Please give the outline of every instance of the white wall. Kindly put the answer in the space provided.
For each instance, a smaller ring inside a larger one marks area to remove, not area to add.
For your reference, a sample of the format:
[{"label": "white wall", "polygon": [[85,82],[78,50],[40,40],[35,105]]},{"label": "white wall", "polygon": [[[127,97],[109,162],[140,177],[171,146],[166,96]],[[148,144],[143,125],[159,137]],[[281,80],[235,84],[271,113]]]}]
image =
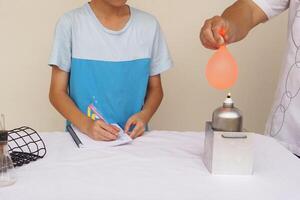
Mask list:
[{"label": "white wall", "polygon": [[[86,0],[53,0],[49,1],[43,0],[0,0],[0,97],[0,112],[6,114],[8,127],[12,128],[23,125],[28,125],[40,131],[64,130],[64,121],[49,104],[48,97],[48,92],[51,70],[46,66],[51,47],[54,28],[56,21],[64,12],[82,5]],[[151,123],[151,129],[188,130],[202,130],[205,121],[210,119],[213,109],[220,105],[224,98],[226,92],[217,91],[208,86],[204,73],[205,66],[212,52],[203,48],[200,44],[198,37],[201,25],[206,18],[219,13],[227,6],[231,4],[233,0],[214,0],[208,1],[190,0],[186,1],[174,0],[129,0],[129,4],[154,14],[159,20],[166,35],[175,64],[175,68],[163,75],[163,80],[165,92],[165,100]],[[287,18],[285,14],[268,23],[260,26],[249,34],[247,39],[242,42],[230,46],[230,50],[238,62],[240,72],[238,82],[231,91],[237,105],[244,113],[246,129],[262,133],[271,106],[281,66],[286,36]]]}]

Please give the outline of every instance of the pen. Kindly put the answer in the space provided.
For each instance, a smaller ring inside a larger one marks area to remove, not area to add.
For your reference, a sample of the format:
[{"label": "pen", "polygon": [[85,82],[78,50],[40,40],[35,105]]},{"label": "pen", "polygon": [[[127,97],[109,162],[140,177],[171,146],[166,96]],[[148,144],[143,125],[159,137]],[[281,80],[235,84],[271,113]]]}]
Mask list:
[{"label": "pen", "polygon": [[82,146],[80,145],[84,145],[82,143],[75,132],[71,126],[72,125],[67,125],[67,130],[70,134],[72,138],[78,147],[79,148]]},{"label": "pen", "polygon": [[96,107],[91,104],[90,106],[89,104],[89,109],[91,109],[95,114],[97,118],[102,120],[106,123],[108,123],[96,108]]}]

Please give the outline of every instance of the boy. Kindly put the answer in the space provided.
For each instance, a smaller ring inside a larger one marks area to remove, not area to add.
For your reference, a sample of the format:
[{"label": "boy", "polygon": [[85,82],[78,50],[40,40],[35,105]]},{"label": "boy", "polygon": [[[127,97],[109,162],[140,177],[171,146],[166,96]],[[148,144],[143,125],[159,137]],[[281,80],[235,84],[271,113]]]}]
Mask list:
[{"label": "boy", "polygon": [[[119,129],[109,124],[118,123],[133,139],[144,134],[145,127],[161,103],[163,96],[160,74],[170,68],[172,63],[166,42],[160,28],[159,24],[154,17],[144,12],[126,5],[127,0],[93,0],[80,8],[74,10],[63,15],[57,24],[53,48],[49,64],[52,68],[52,75],[49,96],[51,104],[69,121],[81,131],[95,140],[111,141],[117,139]],[[94,107],[103,117],[105,121],[100,119],[96,120],[93,111]],[[130,133],[131,127],[135,127]]]}]

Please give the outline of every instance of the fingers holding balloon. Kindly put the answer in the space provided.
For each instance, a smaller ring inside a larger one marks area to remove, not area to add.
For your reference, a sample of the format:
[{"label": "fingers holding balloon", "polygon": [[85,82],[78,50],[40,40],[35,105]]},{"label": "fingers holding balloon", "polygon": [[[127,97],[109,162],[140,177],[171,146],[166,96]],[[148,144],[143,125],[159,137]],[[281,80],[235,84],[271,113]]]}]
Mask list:
[{"label": "fingers holding balloon", "polygon": [[213,35],[217,45],[218,45],[219,48],[221,45],[224,45],[225,41],[223,37],[220,33],[221,28],[217,26],[212,28]]},{"label": "fingers holding balloon", "polygon": [[228,22],[222,17],[220,16],[216,16],[212,18],[207,20],[206,20],[201,30],[200,34],[200,38],[203,45],[207,48],[214,49],[218,49],[218,48],[226,43],[228,38],[229,38],[227,33],[229,28]]},{"label": "fingers holding balloon", "polygon": [[224,38],[226,34],[226,29],[227,29],[225,25],[226,24],[224,20],[220,17],[216,17],[215,21],[213,21],[212,28],[211,27],[213,35],[216,42],[219,48],[220,46],[225,44],[225,38]]},{"label": "fingers holding balloon", "polygon": [[206,20],[205,23],[202,28],[200,34],[200,39],[204,47],[205,46],[207,48],[211,49],[215,49],[219,48],[217,47],[215,39],[213,34],[211,24],[212,26],[211,20]]}]

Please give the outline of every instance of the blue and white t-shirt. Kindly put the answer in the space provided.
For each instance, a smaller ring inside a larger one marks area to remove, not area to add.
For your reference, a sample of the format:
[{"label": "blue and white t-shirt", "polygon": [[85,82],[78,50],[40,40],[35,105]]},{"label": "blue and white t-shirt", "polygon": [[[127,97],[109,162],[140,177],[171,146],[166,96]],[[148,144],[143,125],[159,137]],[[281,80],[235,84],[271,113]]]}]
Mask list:
[{"label": "blue and white t-shirt", "polygon": [[108,123],[116,123],[123,127],[130,116],[140,111],[144,105],[149,77],[160,74],[168,69],[172,66],[172,62],[165,39],[159,25],[158,21],[151,15],[137,9],[130,8],[131,16],[125,27],[119,31],[112,31],[103,26],[87,3],[82,7],[69,12],[62,16],[57,24],[56,28],[53,48],[49,63],[50,66],[57,66],[62,70],[68,72],[70,77],[69,84],[69,95],[81,111],[88,116],[92,116],[89,106],[91,105],[97,109],[101,113]]}]

